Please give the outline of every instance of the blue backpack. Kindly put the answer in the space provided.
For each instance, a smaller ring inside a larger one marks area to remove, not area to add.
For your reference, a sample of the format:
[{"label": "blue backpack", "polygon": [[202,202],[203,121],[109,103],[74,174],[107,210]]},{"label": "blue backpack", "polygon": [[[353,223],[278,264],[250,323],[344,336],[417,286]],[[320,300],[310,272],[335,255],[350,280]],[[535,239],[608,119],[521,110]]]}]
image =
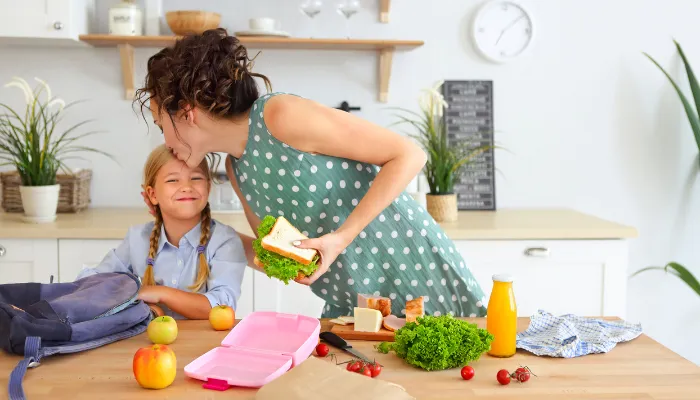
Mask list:
[{"label": "blue backpack", "polygon": [[139,277],[128,273],[117,272],[96,274],[72,282],[43,284],[39,283],[0,284],[0,346],[7,352],[25,357],[11,373],[8,388],[10,400],[25,399],[22,382],[26,369],[38,366],[41,358],[56,354],[75,353],[88,350],[137,335],[145,331],[153,316],[147,304],[136,299],[141,285]]}]

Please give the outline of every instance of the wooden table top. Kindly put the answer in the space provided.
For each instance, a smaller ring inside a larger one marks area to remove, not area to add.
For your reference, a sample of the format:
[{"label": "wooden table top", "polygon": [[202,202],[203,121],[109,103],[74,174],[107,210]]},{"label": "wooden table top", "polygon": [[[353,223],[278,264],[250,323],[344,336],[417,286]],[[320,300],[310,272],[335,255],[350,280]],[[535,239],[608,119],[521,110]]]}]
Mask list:
[{"label": "wooden table top", "polygon": [[[572,359],[538,357],[521,350],[511,359],[497,359],[484,354],[480,360],[471,364],[475,369],[475,377],[470,381],[461,380],[460,369],[428,372],[409,366],[393,354],[380,354],[372,347],[378,342],[353,342],[353,347],[369,357],[374,357],[384,367],[380,376],[373,379],[382,379],[402,385],[411,395],[419,399],[502,399],[509,398],[541,400],[558,399],[697,399],[700,394],[700,368],[645,335],[630,342],[619,344],[607,354],[590,355]],[[140,387],[132,376],[132,357],[139,348],[151,344],[145,334],[79,354],[52,356],[42,360],[42,365],[27,372],[24,381],[24,388],[28,399],[48,398],[53,399],[205,399],[222,398],[251,399],[255,397],[256,389],[231,388],[223,392],[202,389],[202,382],[186,377],[183,370],[185,365],[220,343],[227,333],[212,330],[207,321],[179,321],[179,336],[171,346],[177,356],[178,368],[176,380],[170,387],[162,390],[147,390]],[[497,371],[503,368],[513,371],[520,365],[528,365],[537,376],[522,384],[514,382],[506,386],[499,385],[495,379]],[[3,353],[0,357],[0,399],[6,399],[9,374],[21,358]],[[520,318],[518,330],[524,330],[529,322],[529,318]],[[485,327],[485,319],[466,319]],[[330,329],[329,322],[322,320],[322,330]],[[339,361],[349,360],[349,356],[339,353]],[[338,353],[333,347],[330,352]]]}]

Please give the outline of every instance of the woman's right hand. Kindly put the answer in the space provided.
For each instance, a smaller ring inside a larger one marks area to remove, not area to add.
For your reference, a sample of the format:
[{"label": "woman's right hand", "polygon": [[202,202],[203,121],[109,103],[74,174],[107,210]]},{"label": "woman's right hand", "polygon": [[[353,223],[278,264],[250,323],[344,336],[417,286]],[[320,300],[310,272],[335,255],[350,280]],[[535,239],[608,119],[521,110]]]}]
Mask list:
[{"label": "woman's right hand", "polygon": [[154,205],[150,202],[150,200],[146,194],[146,190],[142,184],[141,186],[143,190],[141,194],[145,202],[149,209],[149,213],[153,216],[157,215],[154,213],[156,213]]}]

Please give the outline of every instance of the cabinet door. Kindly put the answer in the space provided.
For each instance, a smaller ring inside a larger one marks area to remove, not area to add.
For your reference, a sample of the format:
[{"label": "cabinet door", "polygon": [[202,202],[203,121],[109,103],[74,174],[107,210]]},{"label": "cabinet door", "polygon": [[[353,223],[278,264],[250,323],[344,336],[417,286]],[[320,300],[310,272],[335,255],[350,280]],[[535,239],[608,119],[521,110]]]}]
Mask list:
[{"label": "cabinet door", "polygon": [[0,37],[21,38],[72,38],[76,39],[79,34],[87,32],[87,26],[89,9],[87,0],[23,0],[19,2],[15,0],[0,0]]},{"label": "cabinet door", "polygon": [[58,262],[57,241],[54,239],[43,239],[39,240],[23,239],[0,239],[0,284],[13,283],[24,283],[29,282],[50,283],[52,278],[55,283],[58,279]]},{"label": "cabinet door", "polygon": [[276,279],[268,277],[255,269],[254,274],[255,311],[273,311],[285,313],[305,315],[315,318],[320,318],[325,301],[313,293],[308,286],[299,284],[291,280],[287,285]]},{"label": "cabinet door", "polygon": [[493,286],[492,276],[501,272],[514,275],[513,285],[519,316],[529,317],[540,309],[556,314],[571,313],[584,316],[615,316],[624,317],[626,304],[627,243],[621,240],[556,240],[534,241],[455,241],[456,245],[483,290],[487,303]]},{"label": "cabinet door", "polygon": [[[60,278],[62,282],[68,282],[73,281],[80,271],[84,268],[95,268],[99,263],[110,250],[117,247],[121,242],[121,240],[79,240],[59,240],[59,258]],[[236,318],[241,318],[253,311],[253,277],[252,270],[247,267],[241,287],[241,295],[238,301],[238,306],[236,312]]]},{"label": "cabinet door", "polygon": [[117,247],[121,242],[121,240],[85,240],[61,239],[59,242],[59,278],[61,282],[73,282],[83,268],[92,268],[96,267],[110,250]]}]

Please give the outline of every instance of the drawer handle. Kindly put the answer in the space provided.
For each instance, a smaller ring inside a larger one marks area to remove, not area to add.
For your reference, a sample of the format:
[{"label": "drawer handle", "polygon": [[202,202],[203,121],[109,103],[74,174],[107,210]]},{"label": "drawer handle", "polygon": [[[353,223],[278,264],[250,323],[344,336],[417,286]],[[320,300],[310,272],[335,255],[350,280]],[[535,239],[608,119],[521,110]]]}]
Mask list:
[{"label": "drawer handle", "polygon": [[6,248],[1,245],[0,246],[0,257],[4,256],[6,253]]},{"label": "drawer handle", "polygon": [[549,249],[548,249],[544,247],[530,247],[532,248],[527,248],[524,252],[526,256],[537,257],[545,257],[549,256]]}]

